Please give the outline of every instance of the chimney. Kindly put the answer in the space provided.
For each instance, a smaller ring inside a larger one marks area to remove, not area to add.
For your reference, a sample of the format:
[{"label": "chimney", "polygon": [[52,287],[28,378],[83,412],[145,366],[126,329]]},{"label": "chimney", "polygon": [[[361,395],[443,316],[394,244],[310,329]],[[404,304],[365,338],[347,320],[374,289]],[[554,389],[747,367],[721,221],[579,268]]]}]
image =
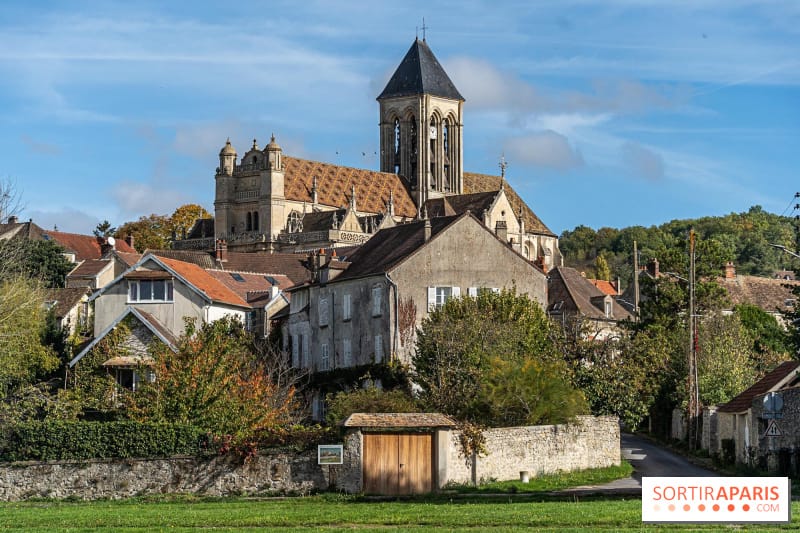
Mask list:
[{"label": "chimney", "polygon": [[495,232],[498,238],[500,238],[504,243],[508,243],[508,234],[507,225],[506,221],[502,220],[497,220],[495,227]]},{"label": "chimney", "polygon": [[423,229],[424,231],[424,242],[428,242],[430,240],[432,231],[430,219],[426,218],[425,217]]},{"label": "chimney", "polygon": [[129,247],[135,250],[134,245],[134,236],[129,234],[129,235],[126,236],[124,240]]},{"label": "chimney", "polygon": [[105,238],[99,238],[100,242],[101,256],[104,257],[115,249],[115,242],[112,236]]},{"label": "chimney", "polygon": [[321,268],[325,267],[327,263],[327,255],[325,250],[321,248],[318,253],[318,267]]},{"label": "chimney", "polygon": [[736,277],[736,271],[734,263],[729,261],[725,264],[724,269],[725,279],[735,279]]},{"label": "chimney", "polygon": [[8,224],[17,224],[18,220],[18,218],[16,215],[12,215],[8,217]]},{"label": "chimney", "polygon": [[218,262],[227,262],[227,245],[226,241],[222,239],[218,239],[216,242],[215,251],[215,260]]},{"label": "chimney", "polygon": [[653,277],[656,278],[660,275],[659,263],[657,259],[653,258],[648,263],[646,267],[647,272]]}]

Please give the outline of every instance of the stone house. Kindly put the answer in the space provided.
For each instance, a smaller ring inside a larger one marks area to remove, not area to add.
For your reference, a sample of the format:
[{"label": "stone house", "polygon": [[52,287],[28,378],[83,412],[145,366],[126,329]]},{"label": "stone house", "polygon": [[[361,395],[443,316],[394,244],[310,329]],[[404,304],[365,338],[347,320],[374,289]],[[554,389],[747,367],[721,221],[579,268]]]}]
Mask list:
[{"label": "stone house", "polygon": [[585,339],[601,341],[609,339],[619,335],[618,322],[632,319],[631,313],[618,303],[613,296],[604,292],[575,269],[568,267],[556,267],[548,273],[548,297],[547,312],[551,319],[565,327],[576,326],[580,328],[580,333]]},{"label": "stone house", "polygon": [[380,365],[393,361],[408,364],[413,352],[416,328],[429,313],[452,297],[475,295],[481,290],[499,290],[511,287],[546,306],[546,275],[468,212],[462,215],[441,217],[399,225],[381,231],[346,258],[335,256],[329,259],[326,252],[315,256],[317,271],[312,281],[292,288],[289,312],[283,329],[284,347],[291,355],[293,366],[315,373],[372,365]]},{"label": "stone house", "polygon": [[[793,288],[800,286],[800,282],[793,279],[787,279],[786,275],[780,272],[773,277],[766,277],[737,274],[734,263],[728,262],[724,268],[724,276],[716,280],[727,292],[732,305],[747,304],[752,304],[775,317],[780,324],[784,325],[783,312],[789,311],[794,308],[796,297],[792,292]],[[727,314],[733,313],[732,308],[722,311]]]},{"label": "stone house", "polygon": [[275,137],[262,149],[254,139],[251,147],[240,157],[229,139],[219,152],[219,164],[215,173],[215,219],[199,221],[184,240],[177,241],[173,247],[181,249],[210,249],[221,239],[235,251],[280,251],[307,252],[321,248],[346,247],[365,242],[379,231],[395,224],[428,217],[449,216],[470,211],[492,231],[496,231],[521,254],[547,270],[562,263],[556,235],[541,221],[505,180],[506,163],[501,162],[501,176],[464,172],[463,164],[464,99],[438,61],[425,40],[416,39],[378,97],[380,151],[375,153],[380,163],[380,171],[354,168],[297,158],[284,154]]},{"label": "stone house", "polygon": [[133,372],[137,365],[147,358],[149,344],[156,339],[172,347],[184,331],[185,319],[194,319],[199,324],[211,322],[229,315],[238,319],[256,336],[266,337],[271,331],[272,317],[288,304],[288,297],[283,291],[294,283],[286,276],[203,268],[195,264],[147,253],[137,262],[104,287],[94,293],[89,300],[94,303],[94,339],[68,363],[70,368],[74,367],[91,349],[123,321],[130,326],[130,338],[125,341],[130,357],[106,362],[120,375],[119,369]]}]

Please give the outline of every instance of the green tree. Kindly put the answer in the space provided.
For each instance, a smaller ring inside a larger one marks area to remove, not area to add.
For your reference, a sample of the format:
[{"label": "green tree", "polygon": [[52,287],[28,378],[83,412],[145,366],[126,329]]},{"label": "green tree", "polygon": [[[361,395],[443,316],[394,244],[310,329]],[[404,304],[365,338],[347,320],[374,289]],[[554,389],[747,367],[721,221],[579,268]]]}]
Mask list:
[{"label": "green tree", "polygon": [[49,347],[42,345],[41,334],[44,328],[46,315],[43,291],[37,282],[21,277],[12,279],[0,280],[0,401],[16,388],[34,383],[58,367],[60,361]]},{"label": "green tree", "polygon": [[155,382],[144,384],[137,393],[126,396],[130,416],[143,421],[168,421],[192,424],[209,430],[217,435],[231,435],[235,442],[246,441],[262,430],[284,425],[294,420],[298,399],[294,387],[282,391],[253,347],[251,338],[236,319],[227,317],[196,329],[192,321],[188,321],[185,332],[179,340],[176,353],[160,343],[153,348]]},{"label": "green tree", "polygon": [[360,388],[349,391],[342,391],[328,396],[326,420],[332,426],[339,424],[352,414],[357,412],[372,413],[397,413],[420,412],[419,407],[414,399],[405,391],[401,389],[385,390],[373,386],[365,388]]},{"label": "green tree", "polygon": [[607,261],[604,256],[598,255],[595,262],[596,275],[596,279],[602,280],[609,281],[611,276],[611,272]]},{"label": "green tree", "polygon": [[763,373],[770,369],[779,361],[790,359],[793,352],[790,333],[778,323],[775,317],[755,305],[749,304],[741,304],[734,307],[734,312],[747,332],[749,338],[753,339],[752,351],[757,357],[756,366],[759,373]]},{"label": "green tree", "polygon": [[113,227],[108,220],[104,220],[103,222],[99,223],[93,231],[93,234],[97,237],[109,237],[114,235],[118,228]]},{"label": "green tree", "polygon": [[47,240],[37,240],[14,238],[0,241],[0,278],[8,279],[20,276],[41,281],[48,288],[64,287],[66,275],[76,266],[69,262],[63,254],[64,250],[55,242]]},{"label": "green tree", "polygon": [[[414,381],[421,387],[420,400],[428,408],[451,415],[462,421],[484,424],[504,423],[492,414],[505,397],[497,387],[487,388],[487,376],[511,370],[497,361],[503,361],[521,371],[534,371],[534,367],[524,366],[530,361],[535,361],[551,372],[553,380],[568,380],[568,372],[555,348],[551,333],[551,324],[540,306],[525,295],[519,295],[513,290],[504,290],[497,294],[484,290],[475,298],[468,297],[451,299],[424,320],[418,333],[416,352],[413,358],[414,368]],[[552,399],[542,397],[539,401],[548,401]],[[533,396],[528,401],[537,401]]]},{"label": "green tree", "polygon": [[699,392],[701,403],[705,405],[718,405],[727,402],[750,386],[757,380],[758,376],[752,349],[754,343],[736,315],[724,316],[717,314],[704,319],[699,327],[697,354]]}]

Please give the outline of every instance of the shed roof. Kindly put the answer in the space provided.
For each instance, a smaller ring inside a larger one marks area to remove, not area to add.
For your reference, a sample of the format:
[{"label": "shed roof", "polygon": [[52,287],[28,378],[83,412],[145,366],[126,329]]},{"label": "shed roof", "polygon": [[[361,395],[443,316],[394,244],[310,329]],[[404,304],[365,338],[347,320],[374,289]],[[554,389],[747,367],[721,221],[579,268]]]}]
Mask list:
[{"label": "shed roof", "polygon": [[451,418],[441,413],[353,413],[341,424],[345,427],[374,428],[424,428],[447,427],[455,427],[458,423]]},{"label": "shed roof", "polygon": [[800,361],[787,361],[782,363],[768,373],[760,380],[730,401],[719,408],[717,412],[734,413],[739,413],[747,411],[751,407],[753,399],[757,396],[771,391],[777,389],[797,373],[798,367],[800,367]]}]

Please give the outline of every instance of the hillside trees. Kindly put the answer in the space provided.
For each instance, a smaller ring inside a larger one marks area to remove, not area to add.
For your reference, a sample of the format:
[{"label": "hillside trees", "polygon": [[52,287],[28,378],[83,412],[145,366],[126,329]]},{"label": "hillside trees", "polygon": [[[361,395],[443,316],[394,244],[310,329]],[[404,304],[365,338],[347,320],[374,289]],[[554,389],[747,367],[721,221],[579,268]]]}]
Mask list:
[{"label": "hillside trees", "polygon": [[[421,388],[420,399],[428,408],[451,415],[462,421],[490,425],[551,423],[562,422],[587,410],[582,394],[569,386],[569,371],[553,340],[550,321],[538,304],[512,290],[504,290],[497,294],[484,290],[475,298],[467,297],[451,299],[425,319],[418,333],[416,352],[413,359],[415,369],[414,380]],[[560,404],[561,409],[549,408]],[[515,416],[508,418],[513,409]]]}]

